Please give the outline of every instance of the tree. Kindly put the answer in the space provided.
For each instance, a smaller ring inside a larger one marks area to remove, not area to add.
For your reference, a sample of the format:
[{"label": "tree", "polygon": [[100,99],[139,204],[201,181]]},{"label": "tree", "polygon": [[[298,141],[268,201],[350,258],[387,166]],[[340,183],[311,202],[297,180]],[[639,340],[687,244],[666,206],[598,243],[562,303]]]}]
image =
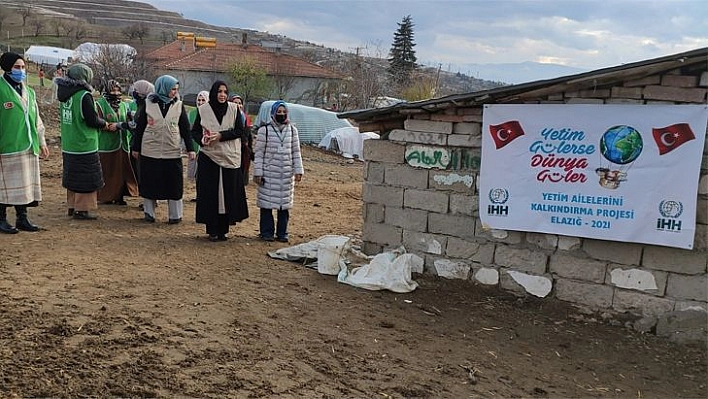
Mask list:
[{"label": "tree", "polygon": [[32,9],[30,6],[25,6],[20,8],[19,13],[21,15],[22,19],[22,27],[26,26],[26,22],[29,17],[33,14]]},{"label": "tree", "polygon": [[2,7],[1,9],[0,7],[0,31],[2,31],[3,25],[6,19],[8,19],[10,15],[8,10],[6,8]]},{"label": "tree", "polygon": [[150,30],[146,23],[138,23],[126,27],[120,32],[127,38],[133,40],[138,39],[142,45],[144,40],[148,35]]},{"label": "tree", "polygon": [[245,58],[234,63],[229,70],[229,74],[233,83],[233,91],[241,94],[245,105],[251,99],[256,97],[267,98],[272,87],[272,81],[267,77],[266,69],[256,64],[252,59]]},{"label": "tree", "polygon": [[34,31],[34,36],[37,37],[39,36],[44,26],[45,21],[42,18],[38,17],[32,17],[29,22]]},{"label": "tree", "polygon": [[389,65],[388,72],[395,84],[400,87],[407,85],[410,81],[411,76],[413,72],[417,67],[416,62],[417,60],[414,49],[415,45],[413,28],[414,26],[410,14],[402,19],[402,23],[398,23],[398,29],[394,34],[393,43],[389,53],[388,61]]}]

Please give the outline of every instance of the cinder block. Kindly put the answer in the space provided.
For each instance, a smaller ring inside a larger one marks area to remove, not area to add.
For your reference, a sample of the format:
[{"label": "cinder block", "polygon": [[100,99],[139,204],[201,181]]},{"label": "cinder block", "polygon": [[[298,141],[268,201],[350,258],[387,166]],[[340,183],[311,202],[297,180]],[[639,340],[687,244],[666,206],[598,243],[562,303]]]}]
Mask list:
[{"label": "cinder block", "polygon": [[368,161],[392,163],[405,163],[405,145],[387,140],[364,140],[363,149],[363,158]]},{"label": "cinder block", "polygon": [[403,203],[405,207],[430,211],[432,212],[445,213],[448,211],[449,193],[430,190],[406,189],[404,194]]},{"label": "cinder block", "polygon": [[447,236],[430,234],[407,230],[403,230],[403,244],[407,251],[412,252],[420,252],[438,255],[442,255],[447,243]]},{"label": "cinder block", "polygon": [[661,79],[661,75],[653,75],[647,77],[635,80],[626,81],[622,84],[626,87],[632,87],[652,85],[656,85],[660,84]]},{"label": "cinder block", "polygon": [[[430,132],[422,132],[397,129],[391,131],[388,136],[389,140],[410,143],[415,143],[433,145],[438,145],[442,146],[447,144],[447,136],[446,134]],[[366,142],[371,140],[365,140]]]},{"label": "cinder block", "polygon": [[366,241],[365,240],[362,244],[362,250],[365,254],[370,255],[374,255],[383,252],[383,246],[377,243],[370,242]]},{"label": "cinder block", "polygon": [[570,104],[604,104],[604,100],[601,98],[590,98],[580,97],[577,97],[573,98],[569,98],[567,102],[565,103]]},{"label": "cinder block", "polygon": [[[696,230],[694,238],[694,242],[693,249],[695,251],[706,253],[708,250],[708,225],[700,224],[696,224]],[[708,254],[705,255],[708,256]]]},{"label": "cinder block", "polygon": [[704,103],[706,96],[706,89],[700,88],[682,88],[663,86],[650,85],[645,87],[643,95],[646,100],[659,100],[689,103]]},{"label": "cinder block", "polygon": [[698,83],[698,76],[676,75],[663,75],[661,81],[661,86],[668,86],[684,88],[693,88],[697,87]]},{"label": "cinder block", "polygon": [[524,232],[508,230],[490,229],[485,229],[482,224],[479,218],[475,217],[476,222],[475,225],[475,236],[479,238],[501,243],[510,244],[518,244],[524,241],[525,234]]},{"label": "cinder block", "polygon": [[615,290],[612,308],[619,312],[627,312],[638,315],[645,316],[652,316],[657,317],[668,312],[672,311],[675,305],[675,300],[653,296],[651,294],[647,294],[634,291],[629,291],[617,288]]},{"label": "cinder block", "polygon": [[684,250],[676,248],[653,246],[647,245],[644,249],[642,262],[642,266],[651,269],[684,274],[702,274],[706,272],[708,265],[708,260],[705,253],[689,250]]},{"label": "cinder block", "polygon": [[453,129],[452,133],[455,134],[471,135],[476,136],[481,136],[481,129],[482,125],[479,123],[462,122],[464,123],[456,123],[453,125]]},{"label": "cinder block", "polygon": [[366,183],[375,184],[379,185],[384,183],[384,179],[385,167],[386,163],[375,162],[371,162],[367,160],[366,165],[364,169],[364,179]]},{"label": "cinder block", "polygon": [[584,239],[582,248],[591,258],[610,261],[616,263],[626,265],[639,265],[641,259],[642,245],[590,239]]},{"label": "cinder block", "polygon": [[573,256],[568,254],[561,253],[557,253],[550,256],[549,268],[550,272],[560,277],[576,280],[586,281],[600,284],[604,283],[607,267],[607,262]]},{"label": "cinder block", "polygon": [[697,203],[697,207],[696,222],[699,224],[704,224],[704,225],[708,224],[708,200],[704,199],[699,199]]},{"label": "cinder block", "polygon": [[427,189],[428,183],[428,170],[424,169],[416,168],[406,165],[387,165],[385,169],[384,182],[389,185],[394,186],[409,187],[421,189]]},{"label": "cinder block", "polygon": [[481,135],[472,135],[456,134],[452,134],[447,137],[447,145],[453,147],[481,148],[482,142]]},{"label": "cinder block", "polygon": [[605,104],[644,104],[644,101],[640,99],[615,98],[614,98],[610,98],[605,100]]},{"label": "cinder block", "polygon": [[407,119],[404,123],[404,128],[409,131],[424,132],[435,133],[452,134],[453,122],[422,121],[424,120]]},{"label": "cinder block", "polygon": [[388,225],[381,223],[372,223],[364,222],[362,241],[375,243],[385,247],[398,246],[402,245],[402,229],[399,227]]},{"label": "cinder block", "polygon": [[704,175],[699,178],[698,193],[701,195],[708,195],[708,175]]},{"label": "cinder block", "polygon": [[582,247],[582,242],[580,238],[576,237],[565,236],[559,235],[558,238],[558,249],[565,251],[574,251]]},{"label": "cinder block", "polygon": [[612,304],[614,292],[611,287],[599,284],[580,282],[564,279],[556,279],[555,284],[555,297],[561,300],[573,303],[587,306],[594,310],[608,309]]},{"label": "cinder block", "polygon": [[365,183],[362,190],[362,195],[364,203],[376,203],[390,206],[399,207],[403,207],[404,189],[399,187],[394,187],[382,185],[377,185]]},{"label": "cinder block", "polygon": [[551,234],[537,233],[527,232],[525,236],[526,242],[527,242],[542,249],[555,250],[558,244],[558,236]]},{"label": "cinder block", "polygon": [[453,258],[466,259],[470,259],[477,254],[480,249],[480,244],[472,241],[465,240],[455,237],[449,237],[447,241],[447,245],[444,254],[449,257]]},{"label": "cinder block", "polygon": [[617,98],[632,99],[642,99],[642,87],[625,87],[615,86],[617,87],[612,87],[611,92],[611,96],[613,99]]},{"label": "cinder block", "polygon": [[386,209],[384,222],[390,225],[400,227],[404,229],[422,232],[427,232],[427,211],[408,208],[404,208],[391,206],[387,206]]},{"label": "cinder block", "polygon": [[474,240],[474,226],[475,220],[471,217],[434,213],[428,213],[428,232],[436,234],[442,234],[460,238]]},{"label": "cinder block", "polygon": [[450,193],[450,213],[454,215],[478,216],[479,212],[479,197],[475,195],[470,195],[455,193]]},{"label": "cinder block", "polygon": [[690,276],[670,273],[668,279],[666,294],[669,297],[681,300],[693,300],[703,302],[708,302],[708,274]]},{"label": "cinder block", "polygon": [[527,272],[536,275],[541,275],[546,274],[548,257],[544,252],[527,249],[509,247],[509,246],[500,245],[496,247],[494,258],[496,264],[503,267],[515,270]]},{"label": "cinder block", "polygon": [[363,205],[364,213],[364,221],[371,223],[380,223],[384,222],[385,214],[385,207],[383,204],[367,203]]}]

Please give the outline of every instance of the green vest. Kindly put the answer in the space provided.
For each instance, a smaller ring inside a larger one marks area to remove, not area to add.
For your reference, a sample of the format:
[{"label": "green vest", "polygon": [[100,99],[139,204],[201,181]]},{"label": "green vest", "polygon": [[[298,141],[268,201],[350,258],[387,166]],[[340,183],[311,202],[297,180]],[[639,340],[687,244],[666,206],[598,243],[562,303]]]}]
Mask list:
[{"label": "green vest", "polygon": [[[198,112],[198,108],[194,108],[189,111],[188,116],[188,117],[190,128],[192,127],[196,118]],[[193,147],[195,153],[199,152],[201,147],[199,143],[192,139],[192,149]]]},{"label": "green vest", "polygon": [[[114,132],[99,130],[99,152],[112,152],[122,148],[124,151],[128,152],[131,135],[130,131],[121,129]],[[108,123],[123,122],[127,122],[127,115],[129,104],[121,101],[117,112],[113,109],[105,98],[101,97],[96,103],[100,110],[103,117]]]},{"label": "green vest", "polygon": [[84,95],[92,96],[89,92],[84,90],[80,90],[72,95],[66,102],[60,103],[61,146],[63,152],[74,154],[86,154],[98,151],[98,138],[99,130],[88,126],[83,117],[81,104]]},{"label": "green vest", "polygon": [[29,86],[23,84],[25,94],[23,99],[17,92],[4,78],[0,76],[0,102],[3,104],[0,108],[0,154],[11,154],[25,151],[31,148],[35,155],[39,154],[40,144],[37,131],[37,115],[38,111],[36,102],[35,93]]}]

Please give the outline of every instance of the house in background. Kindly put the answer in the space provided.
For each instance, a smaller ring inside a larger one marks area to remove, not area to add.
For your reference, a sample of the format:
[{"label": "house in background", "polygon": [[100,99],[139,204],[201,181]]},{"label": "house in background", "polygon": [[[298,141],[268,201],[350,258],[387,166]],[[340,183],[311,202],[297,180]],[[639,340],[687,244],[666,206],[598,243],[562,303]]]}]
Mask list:
[{"label": "house in background", "polygon": [[215,80],[222,80],[233,85],[229,72],[234,63],[248,60],[266,71],[267,76],[271,78],[275,85],[270,96],[274,98],[279,97],[288,102],[320,107],[327,104],[326,94],[330,85],[335,82],[339,82],[343,77],[335,72],[293,56],[282,53],[276,48],[269,50],[263,47],[250,44],[225,43],[212,41],[201,47],[198,38],[188,40],[177,40],[147,54],[146,59],[154,76],[170,74],[180,81],[180,92],[183,96],[197,93],[203,90],[209,90]]}]

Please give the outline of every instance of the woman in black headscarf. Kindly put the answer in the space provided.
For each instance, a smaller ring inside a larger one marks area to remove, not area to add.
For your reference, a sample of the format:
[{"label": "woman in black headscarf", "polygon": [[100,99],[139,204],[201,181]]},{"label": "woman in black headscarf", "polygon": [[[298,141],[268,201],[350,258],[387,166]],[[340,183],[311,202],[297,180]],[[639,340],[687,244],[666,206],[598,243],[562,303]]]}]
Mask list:
[{"label": "woman in black headscarf", "polygon": [[229,226],[248,218],[248,209],[241,166],[241,142],[245,134],[243,119],[239,117],[239,110],[235,104],[228,101],[228,87],[224,81],[217,81],[212,86],[209,95],[209,102],[200,106],[192,130],[192,137],[201,147],[197,163],[197,193],[196,222],[205,224],[209,241],[226,241]]}]

